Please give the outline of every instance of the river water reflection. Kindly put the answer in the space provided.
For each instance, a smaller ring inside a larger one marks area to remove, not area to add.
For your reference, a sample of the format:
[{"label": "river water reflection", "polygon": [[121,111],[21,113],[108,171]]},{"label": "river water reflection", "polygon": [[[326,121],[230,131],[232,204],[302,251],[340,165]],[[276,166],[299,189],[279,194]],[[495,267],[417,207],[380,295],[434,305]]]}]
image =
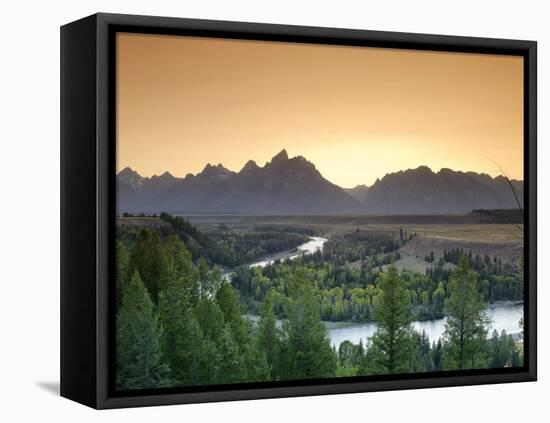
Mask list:
[{"label": "river water reflection", "polygon": [[249,267],[264,267],[268,265],[273,263],[278,260],[282,261],[288,259],[293,260],[297,258],[303,254],[310,254],[323,249],[324,244],[327,240],[327,238],[319,237],[310,237],[310,240],[307,242],[298,246],[295,250],[285,252],[271,256],[260,261],[255,262],[250,264]]},{"label": "river water reflection", "polygon": [[[499,333],[504,329],[508,334],[521,332],[519,324],[520,319],[523,317],[523,304],[507,304],[487,307],[486,313],[492,322],[488,335],[490,336],[495,328]],[[345,325],[341,327],[334,327],[338,324],[327,323],[329,335],[331,339],[332,344],[338,347],[342,341],[348,340],[355,344],[362,340],[364,344],[368,338],[373,335],[377,327],[376,323],[372,323]],[[413,327],[418,331],[424,330],[432,342],[438,339],[443,335],[446,318],[433,320],[423,321],[417,321],[413,322]]]}]

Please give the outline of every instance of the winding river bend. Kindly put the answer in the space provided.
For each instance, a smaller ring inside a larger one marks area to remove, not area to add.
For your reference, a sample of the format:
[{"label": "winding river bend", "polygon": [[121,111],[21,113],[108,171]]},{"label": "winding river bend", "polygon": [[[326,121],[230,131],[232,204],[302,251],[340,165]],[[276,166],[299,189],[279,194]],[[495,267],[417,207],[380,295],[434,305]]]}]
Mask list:
[{"label": "winding river bend", "polygon": [[275,262],[277,260],[283,261],[288,259],[293,260],[299,257],[304,254],[310,254],[322,250],[327,238],[321,237],[310,237],[310,240],[307,242],[298,246],[295,250],[283,252],[263,259],[259,261],[253,263],[248,266],[251,267],[264,267]]},{"label": "winding river bend", "polygon": [[[494,329],[500,333],[504,329],[509,335],[521,332],[519,322],[523,315],[523,304],[518,303],[491,304],[486,310],[486,314],[492,320],[488,334],[490,337]],[[338,347],[342,341],[348,340],[357,345],[361,339],[365,343],[376,332],[377,324],[373,322],[367,323],[333,322],[325,322],[332,344]],[[308,254],[322,250],[327,239],[323,237],[310,237],[309,241],[298,246],[296,250],[288,251],[267,257],[259,261],[249,264],[249,267],[264,267],[278,260],[295,259],[303,254]],[[412,322],[414,329],[420,332],[425,331],[431,341],[437,341],[443,335],[446,318]],[[260,316],[247,315],[247,318],[256,322]],[[278,321],[278,325],[282,325],[282,321]]]},{"label": "winding river bend", "polygon": [[[323,249],[324,244],[327,240],[327,238],[321,237],[310,237],[309,241],[300,245],[295,249],[283,252],[266,257],[261,260],[251,263],[247,266],[250,268],[255,267],[264,267],[278,260],[283,261],[288,259],[293,260],[304,254],[310,254]],[[222,274],[226,280],[231,281],[231,272],[226,272]]]}]

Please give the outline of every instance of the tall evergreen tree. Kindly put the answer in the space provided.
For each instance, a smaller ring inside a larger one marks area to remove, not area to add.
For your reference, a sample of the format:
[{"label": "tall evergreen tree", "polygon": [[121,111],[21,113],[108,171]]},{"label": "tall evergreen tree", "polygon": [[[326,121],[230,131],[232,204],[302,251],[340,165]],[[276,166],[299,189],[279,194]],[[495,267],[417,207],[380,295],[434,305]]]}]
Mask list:
[{"label": "tall evergreen tree", "polygon": [[226,325],[223,329],[219,347],[220,357],[221,361],[218,375],[217,382],[222,384],[229,383],[237,383],[243,381],[246,375],[246,371],[244,367],[243,359],[239,351],[239,347],[233,337],[233,333],[229,325]]},{"label": "tall evergreen tree", "polygon": [[358,357],[357,358],[359,364],[363,358],[365,351],[363,341],[361,338],[359,341],[357,352]]},{"label": "tall evergreen tree", "polygon": [[241,362],[241,366],[244,374],[240,376],[250,381],[259,381],[266,380],[269,375],[269,370],[266,357],[265,352],[257,347],[252,336],[252,324],[247,320],[243,318],[238,293],[228,282],[222,282],[216,292],[216,301],[222,313],[225,324],[231,331],[232,338],[237,346]]},{"label": "tall evergreen tree", "polygon": [[276,318],[273,312],[272,301],[269,293],[261,305],[261,316],[258,325],[256,339],[258,350],[264,352],[266,363],[272,378],[277,378],[279,375],[279,367],[281,347],[281,333],[276,324]]},{"label": "tall evergreen tree", "polygon": [[170,278],[177,276],[184,278],[190,297],[197,294],[193,291],[197,289],[195,286],[191,287],[193,283],[198,284],[198,275],[192,261],[192,254],[175,234],[167,237],[162,246],[165,257],[168,273]]},{"label": "tall evergreen tree", "polygon": [[[210,346],[204,336],[198,322],[193,313],[189,301],[188,282],[183,275],[177,275],[167,284],[159,297],[159,314],[163,329],[162,346],[170,368],[173,383],[181,385],[193,385],[212,382],[204,379],[203,366],[209,367],[216,364],[215,351],[214,357],[210,356],[209,362],[204,361],[207,357]],[[216,372],[206,372],[207,374]]]},{"label": "tall evergreen tree", "polygon": [[180,352],[184,347],[186,340],[184,330],[188,317],[186,314],[188,308],[187,293],[184,285],[180,279],[176,278],[167,284],[164,290],[160,293],[158,309],[160,321],[163,327],[162,345],[165,356],[172,372],[172,378],[174,381],[181,382],[181,378],[178,374],[182,367]]},{"label": "tall evergreen tree", "polygon": [[332,348],[326,327],[321,323],[319,306],[310,286],[309,288],[304,280],[302,286],[297,289],[290,313],[290,319],[285,325],[285,331],[287,343],[285,352],[286,368],[286,378],[297,379],[330,377],[335,375],[337,358]]},{"label": "tall evergreen tree", "polygon": [[173,374],[177,381],[183,386],[207,384],[211,384],[216,382],[220,360],[215,343],[205,338],[196,319],[190,311],[185,316],[184,322],[180,336],[183,342],[178,346],[175,365],[177,370]]},{"label": "tall evergreen tree", "polygon": [[442,370],[443,352],[443,345],[441,339],[442,338],[439,338],[436,343],[435,340],[432,345],[432,351],[433,369],[434,371],[438,371]]},{"label": "tall evergreen tree", "polygon": [[222,313],[225,323],[229,325],[233,333],[233,337],[239,346],[245,346],[247,339],[247,327],[246,323],[242,317],[241,308],[237,291],[227,282],[222,282],[216,292],[216,301]]},{"label": "tall evergreen tree", "polygon": [[424,372],[434,371],[434,362],[432,352],[430,345],[429,339],[425,331],[419,332],[415,330],[411,330],[411,345],[409,363],[409,371],[415,373]]},{"label": "tall evergreen tree", "polygon": [[485,313],[485,303],[479,287],[477,275],[470,267],[468,257],[462,256],[459,260],[458,266],[453,272],[447,287],[448,294],[444,308],[447,319],[443,336],[444,340],[444,368],[449,369],[467,369],[483,367],[486,365],[486,344],[487,328],[490,322]]},{"label": "tall evergreen tree", "polygon": [[411,321],[410,310],[410,297],[395,267],[390,265],[387,273],[383,274],[380,285],[381,292],[376,298],[374,314],[378,326],[376,332],[370,339],[370,345],[360,370],[361,373],[374,374],[385,374],[400,373],[409,371],[410,337],[410,325]]},{"label": "tall evergreen tree", "polygon": [[139,233],[134,247],[130,256],[128,268],[129,275],[133,275],[134,271],[138,271],[143,282],[147,288],[151,297],[152,302],[157,304],[158,296],[169,276],[168,269],[168,262],[166,252],[162,247],[162,244],[159,236],[156,232],[143,228]]},{"label": "tall evergreen tree", "polygon": [[258,348],[257,339],[252,337],[251,333],[249,333],[247,341],[243,349],[244,351],[244,368],[246,375],[246,381],[262,381],[273,380],[272,371],[268,365],[265,352],[262,349]]},{"label": "tall evergreen tree", "polygon": [[197,320],[203,333],[207,338],[216,343],[222,338],[224,327],[224,318],[223,313],[217,303],[207,298],[202,298],[194,309],[194,313]]},{"label": "tall evergreen tree", "polygon": [[161,387],[169,383],[168,377],[170,370],[164,361],[161,346],[162,330],[152,302],[145,286],[141,280],[139,274],[136,270],[125,285],[123,290],[121,304],[117,317],[116,337],[117,365],[116,381],[118,389],[139,389]]},{"label": "tall evergreen tree", "polygon": [[500,368],[510,366],[513,360],[513,355],[516,350],[514,343],[511,336],[507,334],[505,330],[502,331],[500,335],[495,329],[489,342],[489,362],[488,366],[491,368]]}]

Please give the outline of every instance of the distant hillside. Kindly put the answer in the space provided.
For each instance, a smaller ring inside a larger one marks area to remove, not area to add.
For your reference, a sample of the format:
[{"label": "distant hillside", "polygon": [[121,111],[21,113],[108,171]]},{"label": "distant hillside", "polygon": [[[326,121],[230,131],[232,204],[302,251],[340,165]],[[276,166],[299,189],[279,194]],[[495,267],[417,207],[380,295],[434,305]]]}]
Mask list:
[{"label": "distant hillside", "polygon": [[[513,192],[507,179],[501,176],[492,179],[489,175],[445,169],[435,172],[425,166],[389,174],[378,180],[370,187],[360,185],[350,189],[344,189],[325,179],[312,163],[300,156],[288,158],[287,151],[283,150],[262,167],[250,159],[239,172],[228,170],[221,164],[215,165],[207,164],[201,172],[195,175],[189,174],[182,178],[177,178],[166,172],[160,176],[144,177],[127,167],[117,175],[117,213],[159,213],[163,211],[171,213],[194,214],[214,213],[219,214],[432,214],[466,213],[476,209],[518,209]],[[512,181],[521,205],[523,197],[523,181]]]},{"label": "distant hillside", "polygon": [[141,216],[130,216],[117,218],[117,227],[118,235],[121,239],[131,243],[135,241],[136,234],[135,229],[146,228],[157,232],[160,236],[164,238],[170,235],[177,235],[191,253],[194,260],[195,259],[202,257],[211,263],[215,262],[223,265],[227,264],[226,254],[216,241],[212,239],[206,234],[202,232],[193,225],[183,218],[179,216],[172,216],[162,212],[159,217]]},{"label": "distant hillside", "polygon": [[350,195],[356,199],[359,203],[363,204],[366,202],[367,198],[368,186],[364,185],[365,184],[362,184],[358,185],[353,188],[345,188],[345,191]]},{"label": "distant hillside", "polygon": [[[373,214],[417,214],[464,213],[476,209],[517,209],[518,205],[509,183],[505,177],[501,176],[494,178],[488,175],[469,172],[454,171],[449,169],[442,169],[437,173],[425,166],[385,175],[382,179],[377,181],[369,188],[365,205],[365,212]],[[522,208],[523,206],[523,183],[519,181],[512,181]]]},{"label": "distant hillside", "polygon": [[153,211],[157,212],[161,211],[150,207],[161,194],[182,180],[173,176],[168,172],[163,173],[161,176],[143,177],[129,167],[127,167],[117,174],[117,209],[120,213],[125,212],[139,213]]}]

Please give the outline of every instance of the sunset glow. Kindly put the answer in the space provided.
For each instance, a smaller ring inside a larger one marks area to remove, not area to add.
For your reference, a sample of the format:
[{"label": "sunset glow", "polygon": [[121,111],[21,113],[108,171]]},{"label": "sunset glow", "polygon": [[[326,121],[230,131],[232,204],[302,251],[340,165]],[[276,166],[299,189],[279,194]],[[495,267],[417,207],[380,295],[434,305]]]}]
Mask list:
[{"label": "sunset glow", "polygon": [[523,58],[506,56],[304,44],[138,34],[119,34],[117,41],[117,171],[129,165],[145,177],[169,171],[176,176],[200,172],[206,163],[221,164],[238,172],[250,158],[262,165],[285,147],[290,156],[302,155],[315,164],[322,174],[332,182],[345,187],[372,183],[386,173],[427,165],[436,171],[443,167],[499,175],[497,163],[514,178],[523,179]]}]

